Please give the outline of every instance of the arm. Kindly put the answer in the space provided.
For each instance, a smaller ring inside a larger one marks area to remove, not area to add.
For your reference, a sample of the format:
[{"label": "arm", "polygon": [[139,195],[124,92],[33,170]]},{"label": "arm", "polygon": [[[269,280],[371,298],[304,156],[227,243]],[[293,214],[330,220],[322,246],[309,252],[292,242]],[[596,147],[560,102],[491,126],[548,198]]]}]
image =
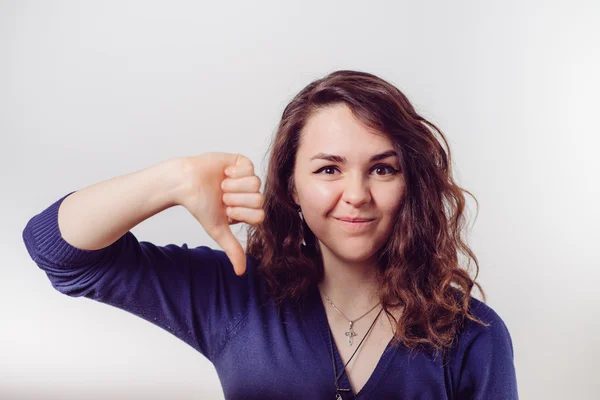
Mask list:
[{"label": "arm", "polygon": [[145,169],[98,183],[68,195],[62,202],[58,214],[58,223],[62,237],[72,246],[85,250],[95,250],[104,248],[113,243],[131,229],[146,219],[168,208],[177,205],[182,194],[181,171],[182,167],[180,159],[171,159]]},{"label": "arm", "polygon": [[230,261],[224,253],[204,246],[189,249],[186,244],[161,246],[138,240],[128,229],[146,218],[176,203],[180,185],[176,182],[179,172],[177,162],[165,162],[144,170],[112,179],[64,196],[30,220],[23,232],[23,239],[30,256],[47,275],[52,284],[59,292],[75,297],[84,296],[126,310],[168,331],[192,346],[210,359],[227,337],[227,327],[242,318],[246,305],[248,277],[240,278],[235,275]]}]

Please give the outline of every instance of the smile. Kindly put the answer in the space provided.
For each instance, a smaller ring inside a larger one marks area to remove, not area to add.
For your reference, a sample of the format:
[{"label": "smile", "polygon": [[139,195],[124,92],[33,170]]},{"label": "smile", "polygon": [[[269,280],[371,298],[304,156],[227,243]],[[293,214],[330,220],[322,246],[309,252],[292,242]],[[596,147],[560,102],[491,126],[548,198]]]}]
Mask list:
[{"label": "smile", "polygon": [[352,232],[359,232],[368,229],[374,224],[375,220],[359,220],[341,219],[335,218],[345,230]]}]

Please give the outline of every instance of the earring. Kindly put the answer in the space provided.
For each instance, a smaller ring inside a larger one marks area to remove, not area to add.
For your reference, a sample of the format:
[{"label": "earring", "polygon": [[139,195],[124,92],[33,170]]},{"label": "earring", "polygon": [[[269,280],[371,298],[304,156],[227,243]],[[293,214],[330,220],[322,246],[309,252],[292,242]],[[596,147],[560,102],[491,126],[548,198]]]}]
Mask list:
[{"label": "earring", "polygon": [[301,229],[302,245],[306,247],[306,243],[304,239],[304,232],[303,234],[304,228],[303,230],[304,224],[304,219],[300,206],[297,206],[298,211],[300,219],[301,219]]}]

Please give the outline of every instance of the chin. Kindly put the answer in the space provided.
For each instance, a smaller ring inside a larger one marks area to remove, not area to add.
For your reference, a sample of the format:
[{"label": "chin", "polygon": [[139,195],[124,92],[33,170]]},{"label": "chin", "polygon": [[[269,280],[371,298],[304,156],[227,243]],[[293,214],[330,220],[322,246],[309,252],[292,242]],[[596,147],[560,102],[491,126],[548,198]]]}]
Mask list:
[{"label": "chin", "polygon": [[370,246],[365,250],[365,247],[357,244],[354,246],[344,246],[340,248],[336,248],[335,250],[330,250],[335,257],[345,262],[352,263],[357,263],[366,262],[370,260],[374,257],[375,253]]}]

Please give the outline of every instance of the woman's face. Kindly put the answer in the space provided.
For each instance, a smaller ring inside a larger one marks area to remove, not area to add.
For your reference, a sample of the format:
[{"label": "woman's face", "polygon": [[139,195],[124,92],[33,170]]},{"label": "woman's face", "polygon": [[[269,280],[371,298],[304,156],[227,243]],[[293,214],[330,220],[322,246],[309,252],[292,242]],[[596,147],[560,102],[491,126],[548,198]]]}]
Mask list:
[{"label": "woman's face", "polygon": [[[320,111],[312,116],[304,127],[295,161],[294,178],[295,185],[294,199],[300,206],[306,222],[318,240],[325,262],[333,258],[346,263],[360,263],[371,261],[392,233],[394,218],[398,210],[404,188],[404,180],[399,168],[399,161],[391,141],[383,135],[373,133],[354,117],[350,109],[343,103]],[[354,222],[350,219],[361,219]]]}]

